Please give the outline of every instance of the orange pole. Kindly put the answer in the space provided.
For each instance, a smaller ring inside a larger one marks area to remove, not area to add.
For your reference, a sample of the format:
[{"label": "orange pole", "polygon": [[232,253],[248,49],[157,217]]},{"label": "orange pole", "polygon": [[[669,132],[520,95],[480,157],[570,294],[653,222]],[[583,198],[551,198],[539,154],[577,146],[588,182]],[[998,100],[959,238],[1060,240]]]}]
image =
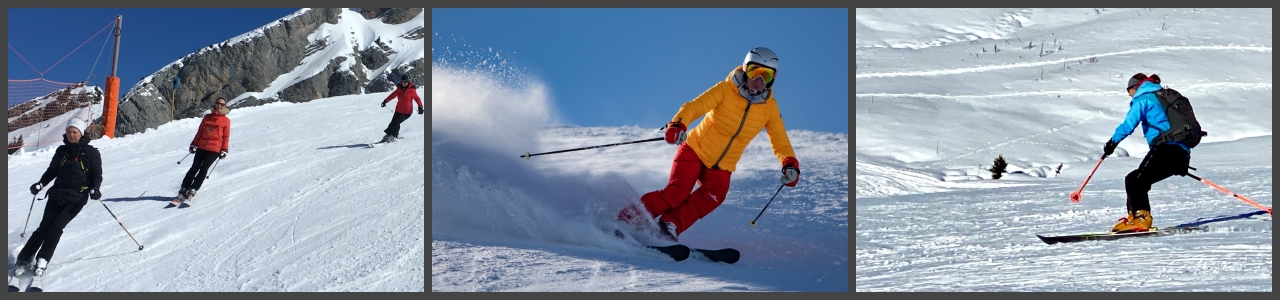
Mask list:
[{"label": "orange pole", "polygon": [[1187,175],[1191,177],[1212,187],[1230,195],[1247,203],[1253,206],[1265,211],[1269,214],[1272,214],[1272,209],[1261,205],[1241,195],[1232,192],[1222,187],[1211,182],[1206,179],[1201,178],[1191,174]]},{"label": "orange pole", "polygon": [[107,98],[104,105],[105,127],[103,136],[110,138],[114,138],[114,131],[116,123],[119,89],[119,79],[116,75],[116,70],[118,63],[119,41],[122,25],[122,15],[118,15],[116,20],[115,37],[115,45],[113,53],[113,60],[111,74],[107,79]]},{"label": "orange pole", "polygon": [[1102,156],[1099,160],[1095,165],[1090,173],[1086,178],[1086,179],[1078,190],[1070,194],[1069,198],[1070,198],[1071,202],[1076,203],[1080,202],[1081,198],[1081,193],[1083,189],[1087,184],[1100,165],[1103,160],[1105,160],[1106,156]]},{"label": "orange pole", "polygon": [[106,86],[107,94],[104,103],[104,109],[105,125],[103,137],[114,138],[114,132],[116,121],[118,101],[119,77],[112,76],[107,78]]}]

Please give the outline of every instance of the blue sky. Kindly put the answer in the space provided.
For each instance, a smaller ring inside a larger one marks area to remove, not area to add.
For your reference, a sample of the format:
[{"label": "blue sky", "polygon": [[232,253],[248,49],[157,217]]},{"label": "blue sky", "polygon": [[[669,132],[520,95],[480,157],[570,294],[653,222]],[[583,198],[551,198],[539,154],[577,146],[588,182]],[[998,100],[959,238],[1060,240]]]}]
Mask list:
[{"label": "blue sky", "polygon": [[432,9],[433,60],[439,59],[445,46],[460,51],[493,49],[548,84],[557,107],[567,123],[583,126],[613,126],[636,125],[657,128],[668,122],[681,106],[726,77],[733,67],[740,65],[751,47],[769,47],[778,54],[780,65],[774,89],[787,128],[847,133],[849,129],[848,9]]},{"label": "blue sky", "polygon": [[[84,42],[113,21],[117,15],[123,15],[119,60],[117,76],[121,78],[121,96],[136,82],[185,55],[207,46],[255,29],[299,10],[295,8],[211,9],[154,9],[136,8],[72,9],[29,9],[9,8],[8,13],[8,79],[31,79],[42,77],[39,73],[49,69],[42,78],[62,82],[76,82],[88,80],[90,85],[105,86],[105,77],[110,74],[112,49],[112,29],[108,28],[86,43]],[[26,62],[14,53],[15,49],[25,58]],[[82,43],[81,48],[72,53]]]}]

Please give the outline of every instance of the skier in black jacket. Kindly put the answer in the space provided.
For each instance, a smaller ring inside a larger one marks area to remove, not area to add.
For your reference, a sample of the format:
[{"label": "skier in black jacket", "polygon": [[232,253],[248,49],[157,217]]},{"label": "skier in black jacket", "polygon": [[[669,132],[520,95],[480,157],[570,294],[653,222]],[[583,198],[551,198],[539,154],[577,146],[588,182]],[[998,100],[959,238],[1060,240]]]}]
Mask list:
[{"label": "skier in black jacket", "polygon": [[81,210],[90,198],[97,200],[102,197],[99,189],[102,179],[101,159],[99,151],[88,144],[89,138],[82,136],[87,124],[83,119],[74,118],[68,123],[64,137],[64,145],[58,147],[49,166],[38,182],[31,186],[30,191],[35,195],[53,180],[53,185],[46,196],[49,200],[45,207],[43,216],[37,229],[33,232],[17,257],[13,273],[14,279],[26,271],[33,271],[36,278],[42,275],[58,244],[64,228]]}]

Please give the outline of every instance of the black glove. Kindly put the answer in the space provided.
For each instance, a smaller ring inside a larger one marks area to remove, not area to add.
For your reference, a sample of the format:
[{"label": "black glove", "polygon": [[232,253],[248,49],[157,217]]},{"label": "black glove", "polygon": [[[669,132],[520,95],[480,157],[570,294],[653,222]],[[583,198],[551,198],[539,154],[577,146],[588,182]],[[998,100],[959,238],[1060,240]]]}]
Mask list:
[{"label": "black glove", "polygon": [[101,198],[101,194],[99,190],[97,189],[93,189],[90,195],[90,197],[94,200],[98,200]]},{"label": "black glove", "polygon": [[227,153],[226,151],[222,151],[220,154],[219,159],[225,159]]},{"label": "black glove", "polygon": [[386,106],[386,102],[382,102],[381,105],[381,107],[385,107]]},{"label": "black glove", "polygon": [[424,115],[424,111],[423,107],[419,106],[418,109],[418,114],[422,115],[423,113]]},{"label": "black glove", "polygon": [[34,184],[30,187],[30,190],[33,195],[39,194],[38,193],[42,188],[42,184],[38,182]]},{"label": "black glove", "polygon": [[1108,156],[1112,154],[1117,146],[1117,143],[1114,142],[1110,140],[1109,140],[1105,143],[1104,148],[1104,156]]},{"label": "black glove", "polygon": [[196,150],[196,146],[192,145],[190,146],[189,147],[189,153],[194,153]]}]

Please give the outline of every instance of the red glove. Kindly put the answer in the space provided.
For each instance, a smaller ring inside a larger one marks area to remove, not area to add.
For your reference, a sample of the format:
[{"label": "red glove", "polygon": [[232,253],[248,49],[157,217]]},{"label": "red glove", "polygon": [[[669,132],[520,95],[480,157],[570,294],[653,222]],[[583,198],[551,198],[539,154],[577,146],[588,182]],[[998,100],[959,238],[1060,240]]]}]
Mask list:
[{"label": "red glove", "polygon": [[683,143],[687,137],[686,131],[686,127],[679,122],[670,122],[667,126],[665,137],[665,141],[669,144],[679,145]]},{"label": "red glove", "polygon": [[798,160],[793,157],[787,157],[783,162],[783,167],[782,169],[783,175],[780,180],[785,185],[789,187],[795,187],[798,182],[799,176],[800,174]]}]

